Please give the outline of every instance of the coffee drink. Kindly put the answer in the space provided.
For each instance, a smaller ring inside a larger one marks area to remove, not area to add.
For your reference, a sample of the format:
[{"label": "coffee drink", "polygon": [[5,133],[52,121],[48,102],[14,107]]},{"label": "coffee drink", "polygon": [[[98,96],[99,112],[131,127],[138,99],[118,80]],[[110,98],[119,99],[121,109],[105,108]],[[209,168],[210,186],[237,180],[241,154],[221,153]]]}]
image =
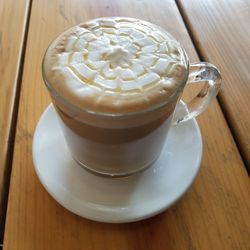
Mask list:
[{"label": "coffee drink", "polygon": [[43,63],[43,74],[45,82],[51,94],[52,100],[59,117],[67,143],[74,159],[86,168],[96,173],[111,176],[119,176],[131,174],[146,168],[159,156],[167,134],[175,107],[188,77],[188,62],[185,53],[179,44],[171,35],[161,28],[145,21],[130,18],[113,17],[96,19],[76,26],[61,34],[49,47],[45,55]]}]

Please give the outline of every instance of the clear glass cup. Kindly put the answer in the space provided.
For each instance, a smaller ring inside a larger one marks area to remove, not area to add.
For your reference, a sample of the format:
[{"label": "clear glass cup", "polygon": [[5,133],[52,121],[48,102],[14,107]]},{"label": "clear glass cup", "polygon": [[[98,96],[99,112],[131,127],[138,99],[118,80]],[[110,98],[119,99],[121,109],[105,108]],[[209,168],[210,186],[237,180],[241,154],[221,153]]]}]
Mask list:
[{"label": "clear glass cup", "polygon": [[[185,76],[172,95],[156,106],[153,106],[141,111],[133,112],[122,114],[96,112],[83,108],[77,107],[60,95],[49,82],[44,71],[44,62],[42,69],[44,81],[50,94],[56,111],[69,149],[73,157],[79,165],[95,174],[111,177],[116,177],[127,176],[141,171],[151,166],[154,161],[158,158],[164,145],[170,127],[187,121],[195,117],[204,111],[215,98],[220,88],[221,82],[221,77],[219,71],[214,65],[204,62],[190,65],[185,50],[181,48],[188,66],[185,72]],[[183,116],[174,113],[176,107],[181,98],[182,93],[185,86],[191,84],[202,84],[203,86],[200,92],[186,105],[189,112]]]}]

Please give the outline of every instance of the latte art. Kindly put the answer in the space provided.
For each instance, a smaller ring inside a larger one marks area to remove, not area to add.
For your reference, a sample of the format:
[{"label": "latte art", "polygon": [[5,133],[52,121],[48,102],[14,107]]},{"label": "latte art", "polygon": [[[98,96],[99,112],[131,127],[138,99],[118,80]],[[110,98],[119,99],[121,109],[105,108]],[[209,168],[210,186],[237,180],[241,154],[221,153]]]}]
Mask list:
[{"label": "latte art", "polygon": [[63,97],[79,107],[95,111],[106,112],[130,112],[139,111],[158,104],[173,94],[177,87],[185,80],[187,68],[185,57],[178,42],[173,39],[169,34],[160,28],[144,21],[128,18],[106,18],[102,19],[96,19],[72,28],[61,35],[55,41],[50,47],[45,57],[45,73],[49,82],[54,89]]}]

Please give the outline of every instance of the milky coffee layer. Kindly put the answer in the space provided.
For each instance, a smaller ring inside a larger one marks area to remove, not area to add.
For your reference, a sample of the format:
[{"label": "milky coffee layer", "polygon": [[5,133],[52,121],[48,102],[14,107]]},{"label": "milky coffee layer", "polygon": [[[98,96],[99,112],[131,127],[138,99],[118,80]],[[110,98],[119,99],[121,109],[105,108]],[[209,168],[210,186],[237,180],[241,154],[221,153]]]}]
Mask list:
[{"label": "milky coffee layer", "polygon": [[44,76],[47,82],[58,94],[71,103],[81,108],[98,112],[117,113],[124,113],[141,111],[159,104],[175,93],[176,90],[185,80],[187,72],[187,62],[184,54],[178,42],[170,35],[159,27],[144,21],[136,19],[115,17],[113,18],[103,18],[92,20],[86,23],[76,26],[61,34],[50,46],[44,58]]}]

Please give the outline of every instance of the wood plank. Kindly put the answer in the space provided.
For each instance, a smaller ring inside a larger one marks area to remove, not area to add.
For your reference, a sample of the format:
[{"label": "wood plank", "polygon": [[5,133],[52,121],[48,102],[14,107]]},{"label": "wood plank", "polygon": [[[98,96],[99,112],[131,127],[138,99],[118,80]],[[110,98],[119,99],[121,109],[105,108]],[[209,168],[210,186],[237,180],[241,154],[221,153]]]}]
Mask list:
[{"label": "wood plank", "polygon": [[250,172],[250,90],[250,75],[249,71],[250,65],[250,29],[249,25],[250,15],[250,0],[244,0],[237,1],[233,0],[221,0],[223,1],[212,0],[208,1],[204,0],[178,0],[179,4],[192,35],[196,46],[203,60],[207,60],[216,64],[221,71],[224,81],[223,88],[219,95],[221,104],[229,122],[242,155],[249,172]]},{"label": "wood plank", "polygon": [[239,249],[246,249],[250,247],[249,236],[249,226],[246,221],[249,216],[250,201],[248,191],[250,186],[248,176],[219,106],[216,101],[207,112],[198,119],[201,127],[204,141],[204,152],[201,171],[192,187],[180,201],[165,212],[153,218],[141,222],[126,224],[109,224],[93,222],[79,217],[69,212],[52,199],[42,186],[37,178],[33,167],[31,151],[32,143],[32,136],[38,119],[50,100],[41,78],[41,61],[45,50],[51,40],[58,34],[67,28],[77,23],[100,16],[110,16],[115,15],[136,17],[151,21],[164,27],[172,33],[183,43],[189,54],[192,61],[198,61],[197,56],[174,1],[148,0],[137,1],[129,0],[120,1],[110,0],[76,0],[72,1],[54,0],[33,0],[31,19],[24,70],[14,154],[4,245],[4,250],[75,249],[125,249]]},{"label": "wood plank", "polygon": [[13,136],[11,133],[11,128],[14,124],[15,120],[13,120],[14,105],[17,89],[18,81],[18,77],[21,65],[20,64],[21,57],[28,11],[29,4],[29,0],[22,0],[18,1],[12,0],[0,1],[0,72],[1,76],[0,87],[0,141],[1,139],[0,148],[0,233],[0,238],[2,237],[4,216],[6,207],[10,168],[10,160],[13,143]]}]

